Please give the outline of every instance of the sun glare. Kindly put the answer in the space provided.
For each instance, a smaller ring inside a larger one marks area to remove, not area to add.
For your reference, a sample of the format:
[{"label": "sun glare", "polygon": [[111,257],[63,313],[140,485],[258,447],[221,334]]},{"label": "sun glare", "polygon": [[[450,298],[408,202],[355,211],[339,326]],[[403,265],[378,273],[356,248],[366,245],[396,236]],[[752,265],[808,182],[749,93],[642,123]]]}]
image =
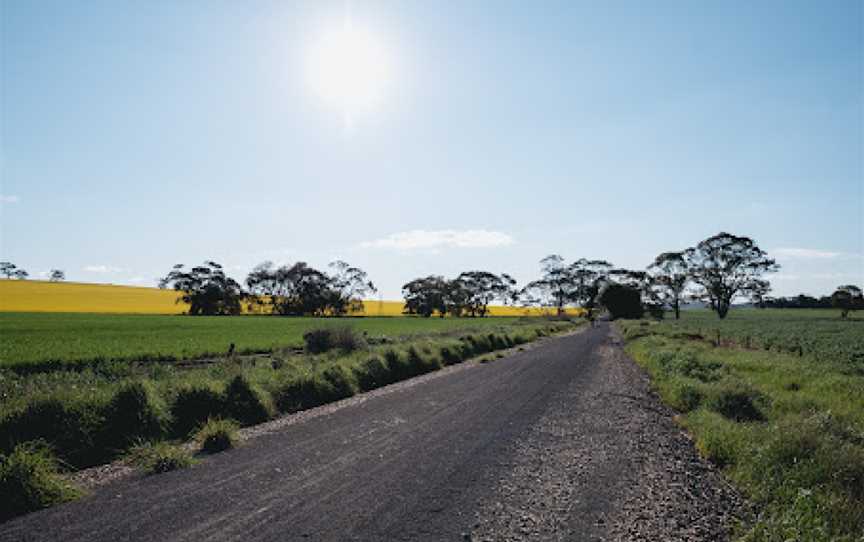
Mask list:
[{"label": "sun glare", "polygon": [[357,27],[347,20],[342,26],[321,33],[313,43],[307,59],[307,76],[312,92],[329,106],[341,111],[348,124],[355,115],[378,108],[385,100],[392,76],[392,61],[391,56],[378,36],[366,29]]}]

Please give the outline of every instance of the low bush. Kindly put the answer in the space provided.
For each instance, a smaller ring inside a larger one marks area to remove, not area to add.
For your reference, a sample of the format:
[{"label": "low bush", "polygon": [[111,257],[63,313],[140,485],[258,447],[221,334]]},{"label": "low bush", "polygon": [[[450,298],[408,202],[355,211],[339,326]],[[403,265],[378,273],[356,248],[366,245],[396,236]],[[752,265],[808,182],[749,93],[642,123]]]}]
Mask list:
[{"label": "low bush", "polygon": [[141,468],[148,474],[158,474],[186,468],[192,465],[194,461],[191,453],[181,446],[170,444],[166,442],[142,442],[132,447],[127,457],[131,463]]},{"label": "low bush", "polygon": [[334,363],[322,371],[321,376],[330,386],[332,390],[331,400],[335,400],[350,397],[356,394],[357,388],[357,383],[353,376],[352,372],[341,365]]},{"label": "low bush", "polygon": [[738,422],[761,421],[765,419],[762,413],[757,406],[757,402],[763,401],[764,397],[757,390],[738,380],[730,379],[720,383],[714,388],[707,402],[707,407],[731,420]]},{"label": "low bush", "polygon": [[276,405],[279,411],[287,413],[295,412],[322,405],[343,398],[321,374],[308,374],[291,378],[277,388],[275,395]]},{"label": "low bush", "polygon": [[130,381],[122,385],[106,406],[102,438],[105,449],[123,450],[139,439],[149,440],[161,437],[168,425],[168,418],[167,409],[164,402],[156,392],[151,383],[145,380]]},{"label": "low bush", "polygon": [[697,385],[682,379],[677,379],[669,382],[669,402],[672,407],[682,412],[689,412],[694,410],[700,406],[704,399],[704,393]]},{"label": "low bush", "polygon": [[73,499],[81,493],[59,475],[57,461],[45,446],[34,443],[18,444],[8,455],[0,455],[0,521]]},{"label": "low bush", "polygon": [[369,358],[353,369],[354,375],[360,390],[367,391],[381,387],[391,383],[392,379],[390,372],[386,364],[377,356]]},{"label": "low bush", "polygon": [[407,365],[409,372],[408,376],[411,377],[434,371],[441,368],[441,362],[429,354],[423,355],[415,346],[411,345],[407,352]]},{"label": "low bush", "polygon": [[456,364],[462,361],[461,350],[457,347],[453,347],[449,345],[445,345],[440,348],[439,352],[442,361],[444,365],[451,365]]},{"label": "low bush", "polygon": [[224,394],[225,415],[244,425],[250,425],[266,421],[271,418],[273,413],[272,400],[268,394],[254,386],[242,375],[236,375],[226,387]]},{"label": "low bush", "polygon": [[58,456],[64,462],[76,467],[87,467],[109,459],[111,454],[99,449],[98,439],[104,423],[103,413],[104,407],[98,400],[88,401],[56,397],[33,400],[22,409],[6,416],[0,423],[0,451],[9,453],[19,444],[30,441],[43,440],[59,452]]},{"label": "low bush", "polygon": [[337,349],[344,353],[352,352],[366,346],[365,338],[349,326],[346,325],[342,326],[337,326],[313,329],[305,333],[303,336],[306,352],[313,354],[317,354],[327,352],[334,349]]},{"label": "low bush", "polygon": [[217,453],[234,447],[238,440],[238,426],[234,421],[221,419],[209,419],[198,431],[195,438],[204,453]]},{"label": "low bush", "polygon": [[186,436],[210,418],[222,417],[226,410],[223,394],[210,383],[203,384],[190,384],[179,389],[172,405],[171,410],[174,432],[180,436]]}]

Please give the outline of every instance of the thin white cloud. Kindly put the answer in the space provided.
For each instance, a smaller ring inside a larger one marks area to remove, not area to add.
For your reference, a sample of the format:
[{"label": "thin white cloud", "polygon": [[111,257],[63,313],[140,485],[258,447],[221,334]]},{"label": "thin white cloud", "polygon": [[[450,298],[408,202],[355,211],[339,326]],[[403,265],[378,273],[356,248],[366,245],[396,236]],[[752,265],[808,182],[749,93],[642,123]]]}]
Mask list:
[{"label": "thin white cloud", "polygon": [[395,233],[383,238],[371,241],[366,241],[359,245],[364,248],[379,248],[404,250],[423,249],[437,249],[449,247],[462,248],[484,248],[508,246],[514,244],[514,239],[509,235],[503,232],[483,230],[437,230],[433,231],[425,230],[413,230],[411,231]]},{"label": "thin white cloud", "polygon": [[845,255],[843,253],[816,249],[800,248],[777,248],[771,253],[779,259],[834,259]]},{"label": "thin white cloud", "polygon": [[0,194],[0,203],[7,203],[12,204],[19,203],[21,199],[17,196],[13,195],[6,195]]},{"label": "thin white cloud", "polygon": [[86,265],[83,269],[88,272],[104,274],[119,273],[124,271],[124,269],[119,267],[112,266],[106,265]]}]

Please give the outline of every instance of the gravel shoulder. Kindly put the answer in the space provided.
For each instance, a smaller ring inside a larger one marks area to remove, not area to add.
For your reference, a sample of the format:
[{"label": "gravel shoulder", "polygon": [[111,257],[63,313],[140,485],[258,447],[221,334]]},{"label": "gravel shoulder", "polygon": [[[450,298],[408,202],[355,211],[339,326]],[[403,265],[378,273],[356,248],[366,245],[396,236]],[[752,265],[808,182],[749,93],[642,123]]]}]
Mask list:
[{"label": "gravel shoulder", "polygon": [[255,438],[239,448],[213,457],[189,469],[152,477],[133,476],[95,489],[89,497],[0,524],[0,540],[447,540],[717,540],[726,537],[726,526],[739,512],[742,502],[711,466],[699,458],[688,439],[672,421],[672,415],[650,391],[646,375],[623,353],[613,328],[603,322],[593,329],[540,343],[533,348],[491,362],[420,378],[409,384],[259,430]]}]

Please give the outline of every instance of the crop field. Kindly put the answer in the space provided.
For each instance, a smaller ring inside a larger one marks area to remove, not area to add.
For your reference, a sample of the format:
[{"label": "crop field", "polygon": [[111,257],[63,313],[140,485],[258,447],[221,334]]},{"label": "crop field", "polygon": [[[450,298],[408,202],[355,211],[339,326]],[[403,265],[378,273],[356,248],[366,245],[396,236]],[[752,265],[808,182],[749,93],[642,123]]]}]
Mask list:
[{"label": "crop field", "polygon": [[817,309],[740,309],[731,311],[726,319],[720,321],[714,313],[704,310],[684,311],[681,321],[666,320],[661,327],[662,333],[675,337],[696,338],[718,344],[734,345],[746,348],[784,352],[815,358],[819,361],[840,362],[864,366],[864,314],[851,313],[852,317],[845,321],[839,319],[839,310]]},{"label": "crop field", "polygon": [[413,317],[321,319],[312,318],[260,316],[211,317],[197,316],[84,314],[76,313],[0,313],[0,367],[16,367],[113,360],[132,361],[189,359],[225,354],[233,342],[237,353],[255,353],[302,346],[304,333],[313,327],[349,325],[371,337],[407,337],[411,335],[501,329],[519,318],[425,318]]},{"label": "crop field", "polygon": [[[184,314],[188,309],[188,305],[177,302],[178,292],[155,288],[100,284],[27,280],[23,281],[0,279],[0,312],[94,313],[127,314]],[[368,300],[363,303],[363,311],[352,316],[403,316],[404,305],[402,301]],[[493,316],[537,316],[549,313],[546,309],[509,306],[492,306],[489,313]],[[582,311],[578,309],[568,309],[570,316],[580,316]]]},{"label": "crop field", "polygon": [[837,311],[804,309],[780,310],[737,309],[723,322],[707,311],[683,311],[681,321],[634,321],[621,323],[629,353],[651,374],[653,384],[664,401],[679,411],[678,422],[693,434],[699,452],[719,466],[756,506],[756,516],[739,529],[740,540],[861,541],[864,537],[864,346],[864,319],[841,320]]}]

